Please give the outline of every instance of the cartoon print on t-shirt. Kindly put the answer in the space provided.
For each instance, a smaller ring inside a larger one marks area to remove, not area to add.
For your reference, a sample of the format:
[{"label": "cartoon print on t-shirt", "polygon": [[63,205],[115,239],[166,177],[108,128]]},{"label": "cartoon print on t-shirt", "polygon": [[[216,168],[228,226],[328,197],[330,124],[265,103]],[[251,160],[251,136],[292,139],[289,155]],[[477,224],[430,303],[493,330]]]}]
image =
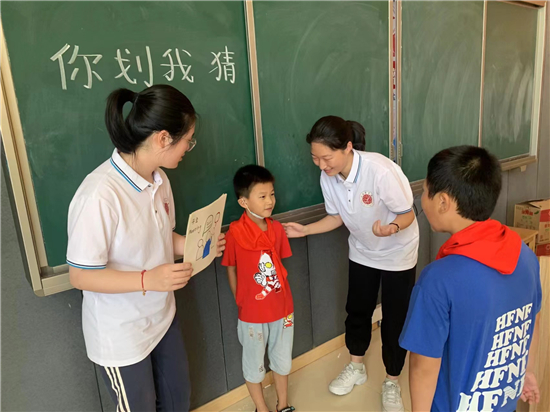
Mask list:
[{"label": "cartoon print on t-shirt", "polygon": [[258,285],[262,286],[263,288],[262,292],[256,295],[255,300],[263,300],[273,289],[278,294],[281,290],[281,285],[279,279],[277,275],[276,269],[272,261],[270,256],[266,253],[262,253],[258,267],[260,271],[254,275],[254,279]]}]

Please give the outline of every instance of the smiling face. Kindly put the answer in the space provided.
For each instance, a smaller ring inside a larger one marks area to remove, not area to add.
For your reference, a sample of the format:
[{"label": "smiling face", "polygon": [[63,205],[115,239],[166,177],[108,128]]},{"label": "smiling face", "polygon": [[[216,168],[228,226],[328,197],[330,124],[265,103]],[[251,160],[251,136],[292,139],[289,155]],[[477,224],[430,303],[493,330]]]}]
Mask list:
[{"label": "smiling face", "polygon": [[329,176],[335,176],[347,169],[350,157],[349,155],[352,150],[352,145],[350,142],[345,150],[333,150],[322,143],[314,142],[311,145],[311,154],[313,162],[317,166]]},{"label": "smiling face", "polygon": [[275,205],[276,201],[273,183],[269,182],[265,183],[258,183],[253,186],[248,197],[242,197],[239,201],[242,207],[250,209],[253,213],[266,218],[271,216]]}]

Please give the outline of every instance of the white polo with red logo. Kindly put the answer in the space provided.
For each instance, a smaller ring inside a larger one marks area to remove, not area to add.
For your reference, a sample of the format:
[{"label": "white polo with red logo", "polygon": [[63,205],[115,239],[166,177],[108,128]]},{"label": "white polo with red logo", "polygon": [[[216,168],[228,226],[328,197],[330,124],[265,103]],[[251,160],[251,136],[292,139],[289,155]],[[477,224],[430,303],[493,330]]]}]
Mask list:
[{"label": "white polo with red logo", "polygon": [[[152,174],[154,183],[150,183],[133,170],[115,150],[111,158],[98,167],[84,179],[71,202],[68,215],[68,238],[67,263],[76,268],[98,270],[107,268],[122,271],[135,271],[150,270],[160,265],[174,262],[172,233],[175,226],[174,202],[170,184],[165,172],[159,169]],[[110,294],[83,291],[82,323],[88,358],[101,366],[120,367],[136,364],[147,357],[160,341],[170,327],[175,314],[175,301],[173,292],[158,292],[148,291],[145,296],[141,292]],[[136,275],[136,281],[139,288],[140,279]]]},{"label": "white polo with red logo", "polygon": [[351,170],[346,180],[339,176],[328,176],[325,172],[321,173],[321,183],[327,214],[332,215],[339,215],[350,232],[349,243],[349,259],[359,264],[382,270],[399,271],[411,269],[416,265],[418,256],[419,230],[416,219],[409,227],[389,237],[378,237],[373,234],[372,226],[379,219],[384,226],[393,221],[397,216],[411,211],[413,204],[413,195],[408,180],[399,166],[381,154],[353,150],[354,157]]}]

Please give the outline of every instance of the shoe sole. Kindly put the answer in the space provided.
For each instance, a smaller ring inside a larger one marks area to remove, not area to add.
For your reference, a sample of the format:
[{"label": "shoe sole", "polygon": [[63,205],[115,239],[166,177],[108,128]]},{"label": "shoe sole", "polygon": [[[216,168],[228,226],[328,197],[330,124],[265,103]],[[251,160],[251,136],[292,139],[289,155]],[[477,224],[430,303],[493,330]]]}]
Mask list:
[{"label": "shoe sole", "polygon": [[367,381],[367,377],[366,376],[364,377],[359,380],[352,386],[348,389],[349,388],[331,388],[329,385],[329,391],[333,394],[340,396],[346,395],[350,393],[356,385],[359,386],[359,385],[363,385]]},{"label": "shoe sole", "polygon": [[404,408],[401,409],[397,411],[389,411],[383,407],[382,410],[384,412],[404,412]]}]

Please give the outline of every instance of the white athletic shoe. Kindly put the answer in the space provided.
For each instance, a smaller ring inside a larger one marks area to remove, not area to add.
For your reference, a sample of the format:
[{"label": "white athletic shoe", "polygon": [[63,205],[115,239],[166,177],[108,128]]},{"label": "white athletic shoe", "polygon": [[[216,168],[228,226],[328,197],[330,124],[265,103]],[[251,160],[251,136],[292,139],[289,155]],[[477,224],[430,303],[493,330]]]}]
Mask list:
[{"label": "white athletic shoe", "polygon": [[382,386],[382,408],[383,412],[403,412],[404,410],[399,383],[397,381],[386,379]]},{"label": "white athletic shoe", "polygon": [[350,362],[342,371],[337,378],[332,381],[329,386],[329,391],[336,395],[345,395],[351,392],[355,385],[360,385],[364,384],[367,380],[367,376],[365,366],[360,370],[354,369]]}]

